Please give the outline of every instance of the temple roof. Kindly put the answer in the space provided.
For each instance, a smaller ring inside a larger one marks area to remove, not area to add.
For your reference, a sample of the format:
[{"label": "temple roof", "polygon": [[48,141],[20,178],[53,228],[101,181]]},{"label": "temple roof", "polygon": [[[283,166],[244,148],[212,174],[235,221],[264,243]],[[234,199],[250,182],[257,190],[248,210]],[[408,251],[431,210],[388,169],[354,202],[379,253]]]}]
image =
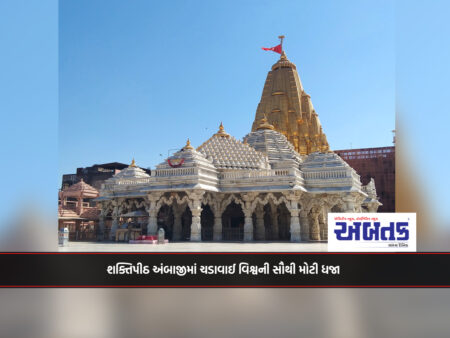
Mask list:
[{"label": "temple roof", "polygon": [[188,138],[186,145],[182,149],[175,153],[163,162],[157,166],[157,170],[175,168],[180,167],[184,168],[195,167],[201,167],[210,169],[215,171],[212,161],[208,160],[202,153],[193,148]]},{"label": "temple roof", "polygon": [[239,141],[225,132],[222,123],[218,130],[219,131],[197,148],[198,151],[213,162],[214,166],[219,169],[269,169],[270,167],[267,157],[250,146]]},{"label": "temple roof", "polygon": [[67,188],[62,191],[62,195],[66,197],[87,197],[85,198],[93,197],[97,197],[99,194],[98,190],[86,183],[85,183],[83,179],[81,179],[78,183],[74,184]]},{"label": "temple roof", "polygon": [[352,168],[339,156],[333,152],[323,153],[316,152],[307,156],[300,167],[307,187],[310,191],[345,191],[349,192],[356,191],[362,192],[360,178],[356,171]]},{"label": "temple roof", "polygon": [[113,181],[123,179],[147,178],[151,177],[142,169],[136,166],[134,158],[131,164],[126,168],[122,170],[111,178],[106,181]]},{"label": "temple roof", "polygon": [[257,130],[250,133],[244,137],[244,142],[246,142],[256,150],[267,155],[272,166],[280,167],[281,161],[284,166],[288,165],[293,166],[298,168],[301,161],[301,157],[295,150],[293,146],[284,135],[274,130],[273,126],[269,124],[266,118],[264,117],[257,128]]}]

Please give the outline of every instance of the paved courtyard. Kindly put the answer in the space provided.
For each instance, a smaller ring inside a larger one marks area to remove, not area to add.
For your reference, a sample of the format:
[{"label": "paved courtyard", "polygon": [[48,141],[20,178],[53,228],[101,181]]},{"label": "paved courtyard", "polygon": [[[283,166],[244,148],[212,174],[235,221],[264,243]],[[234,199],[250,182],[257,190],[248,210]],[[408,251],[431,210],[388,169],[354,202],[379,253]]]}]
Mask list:
[{"label": "paved courtyard", "polygon": [[280,242],[260,242],[252,243],[230,242],[226,243],[214,242],[198,242],[194,243],[190,242],[177,242],[160,245],[156,244],[134,244],[110,242],[69,242],[67,246],[58,248],[60,252],[327,252],[327,243],[302,243]]}]

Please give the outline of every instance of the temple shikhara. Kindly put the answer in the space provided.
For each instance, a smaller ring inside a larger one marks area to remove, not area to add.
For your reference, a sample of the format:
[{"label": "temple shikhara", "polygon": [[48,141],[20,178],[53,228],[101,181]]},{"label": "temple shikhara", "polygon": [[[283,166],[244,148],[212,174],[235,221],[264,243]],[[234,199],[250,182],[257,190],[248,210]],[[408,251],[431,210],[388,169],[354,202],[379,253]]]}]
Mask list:
[{"label": "temple shikhara", "polygon": [[380,205],[373,180],[363,187],[356,171],[331,150],[310,97],[304,90],[295,65],[287,57],[281,46],[271,49],[282,54],[269,71],[251,130],[241,141],[227,133],[223,124],[218,122],[218,131],[196,148],[188,140],[183,147],[161,163],[149,174],[137,166],[134,160],[130,165],[104,182],[96,199],[100,212],[98,229],[107,239],[115,239],[121,229],[130,228],[142,234],[156,235],[159,228],[164,228],[168,241],[320,241],[327,240],[327,212],[375,212]]}]

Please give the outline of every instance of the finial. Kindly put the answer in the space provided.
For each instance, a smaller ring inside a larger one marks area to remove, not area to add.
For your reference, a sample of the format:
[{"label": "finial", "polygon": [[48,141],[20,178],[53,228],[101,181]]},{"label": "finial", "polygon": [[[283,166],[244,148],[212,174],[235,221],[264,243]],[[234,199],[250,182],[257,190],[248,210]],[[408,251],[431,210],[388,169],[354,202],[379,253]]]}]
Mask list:
[{"label": "finial", "polygon": [[135,160],[133,157],[131,164],[130,163],[130,167],[136,167]]},{"label": "finial", "polygon": [[274,126],[269,123],[266,117],[265,112],[263,116],[264,117],[260,120],[259,127],[258,125],[257,130],[266,129],[274,130]]},{"label": "finial", "polygon": [[229,134],[226,133],[223,126],[223,123],[221,122],[219,127],[219,131],[214,135],[224,137],[229,137]]},{"label": "finial", "polygon": [[191,145],[189,138],[188,137],[185,147],[184,146],[183,150],[190,149],[190,150],[194,149]]}]

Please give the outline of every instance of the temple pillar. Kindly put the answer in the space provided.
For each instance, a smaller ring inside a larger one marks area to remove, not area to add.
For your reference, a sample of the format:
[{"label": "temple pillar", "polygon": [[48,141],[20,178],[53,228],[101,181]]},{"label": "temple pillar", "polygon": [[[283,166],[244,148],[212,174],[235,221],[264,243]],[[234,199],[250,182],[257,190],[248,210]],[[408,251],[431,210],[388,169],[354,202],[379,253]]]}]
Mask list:
[{"label": "temple pillar", "polygon": [[258,240],[264,240],[265,238],[264,216],[264,210],[262,206],[260,205],[259,204],[255,211],[256,215],[256,228],[255,239]]},{"label": "temple pillar", "polygon": [[299,203],[300,196],[293,193],[287,196],[287,198],[290,203],[289,208],[288,208],[291,215],[290,224],[290,238],[291,242],[300,242],[301,240],[299,214],[298,201]]},{"label": "temple pillar", "polygon": [[245,211],[244,212],[245,217],[244,230],[244,241],[253,241],[253,225],[252,214],[251,210],[247,210]]},{"label": "temple pillar", "polygon": [[216,241],[221,241],[222,239],[222,218],[220,214],[220,213],[217,212],[215,215],[214,219],[213,234],[213,240]]},{"label": "temple pillar", "polygon": [[320,240],[320,235],[319,216],[319,209],[318,211],[315,207],[311,212],[312,223],[311,228],[310,236],[311,240]]},{"label": "temple pillar", "polygon": [[293,209],[290,209],[291,214],[290,227],[290,238],[291,242],[300,242],[301,240],[300,225],[298,213],[298,208],[297,210]]},{"label": "temple pillar", "polygon": [[147,231],[147,235],[153,235],[153,236],[157,235],[158,226],[157,225],[157,202],[159,198],[159,196],[153,195],[149,195],[146,210],[149,216],[148,218]]},{"label": "temple pillar", "polygon": [[301,234],[301,238],[306,241],[310,239],[309,226],[308,215],[306,211],[302,209],[300,212],[300,220]]},{"label": "temple pillar", "polygon": [[321,211],[320,209],[319,218],[318,216],[319,226],[319,238],[322,240],[326,238],[325,235],[326,226],[325,219],[325,213],[326,211],[324,207]]},{"label": "temple pillar", "polygon": [[244,236],[243,240],[246,241],[253,241],[254,237],[253,236],[253,223],[252,216],[253,210],[251,204],[254,199],[257,195],[254,193],[247,193],[242,195],[242,197],[244,201],[244,205],[243,212],[245,217],[244,228]]},{"label": "temple pillar", "polygon": [[200,207],[191,210],[192,216],[191,230],[190,241],[201,241],[201,214],[202,208]]},{"label": "temple pillar", "polygon": [[355,211],[355,199],[353,197],[349,196],[348,196],[344,199],[346,206],[346,211],[344,212],[350,213],[354,213]]},{"label": "temple pillar", "polygon": [[205,191],[195,191],[191,193],[190,192],[189,197],[191,201],[190,210],[191,208],[192,217],[191,230],[190,241],[201,241],[201,214],[202,210],[201,205],[202,197]]}]

